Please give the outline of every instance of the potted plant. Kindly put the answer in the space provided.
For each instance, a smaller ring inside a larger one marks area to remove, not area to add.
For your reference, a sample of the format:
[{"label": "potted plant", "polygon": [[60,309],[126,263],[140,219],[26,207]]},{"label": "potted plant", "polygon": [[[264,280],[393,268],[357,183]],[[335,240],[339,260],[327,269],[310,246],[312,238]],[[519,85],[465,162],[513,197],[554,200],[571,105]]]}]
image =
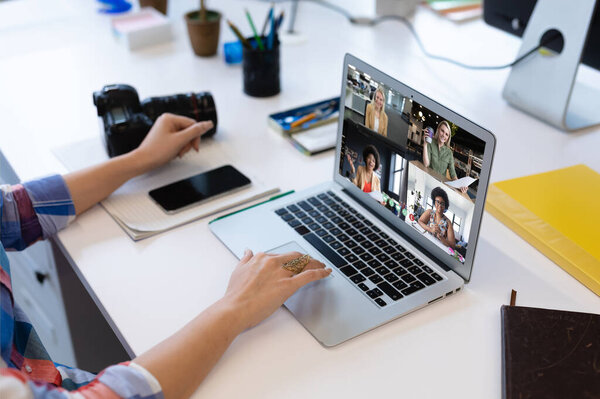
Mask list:
[{"label": "potted plant", "polygon": [[167,0],[139,0],[140,6],[140,8],[147,7],[152,7],[160,12],[165,15],[167,14]]},{"label": "potted plant", "polygon": [[199,56],[211,56],[216,54],[219,41],[220,26],[221,14],[216,11],[207,9],[205,5],[205,0],[200,0],[200,9],[189,12],[185,14],[185,18],[191,43],[195,54]]}]

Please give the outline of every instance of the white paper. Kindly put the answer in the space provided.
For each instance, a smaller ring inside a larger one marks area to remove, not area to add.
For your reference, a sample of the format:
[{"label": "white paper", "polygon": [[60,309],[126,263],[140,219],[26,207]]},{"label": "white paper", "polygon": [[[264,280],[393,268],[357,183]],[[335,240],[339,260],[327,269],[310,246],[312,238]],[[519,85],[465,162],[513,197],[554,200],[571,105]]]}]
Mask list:
[{"label": "white paper", "polygon": [[[227,143],[214,140],[204,140],[199,152],[191,151],[182,158],[174,160],[160,168],[130,180],[101,203],[106,210],[127,232],[134,240],[144,238],[151,235],[189,222],[257,199],[278,192],[278,188],[268,187],[257,178],[257,174],[250,165],[241,165],[238,158],[229,152]],[[252,181],[250,187],[174,214],[167,214],[149,197],[148,192],[153,189],[227,164],[232,164]],[[104,161],[107,157],[100,139],[92,139],[59,148],[53,151],[59,160],[71,171],[80,169]]]},{"label": "white paper", "polygon": [[475,181],[478,180],[469,176],[465,176],[465,177],[452,181],[448,181],[444,183],[452,187],[459,189],[462,187],[467,187]]},{"label": "white paper", "polygon": [[313,153],[329,149],[335,147],[337,136],[337,123],[331,123],[325,125],[292,134],[292,140],[294,140],[311,153]]}]

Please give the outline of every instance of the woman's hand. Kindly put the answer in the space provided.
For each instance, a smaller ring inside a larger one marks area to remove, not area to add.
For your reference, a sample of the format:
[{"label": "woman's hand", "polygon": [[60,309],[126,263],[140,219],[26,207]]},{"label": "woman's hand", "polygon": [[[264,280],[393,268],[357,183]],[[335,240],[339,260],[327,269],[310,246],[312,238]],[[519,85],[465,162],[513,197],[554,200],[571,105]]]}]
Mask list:
[{"label": "woman's hand", "polygon": [[468,188],[467,186],[462,186],[464,187],[460,187],[460,190],[463,194],[467,192]]},{"label": "woman's hand", "polygon": [[197,122],[193,119],[186,117],[167,113],[163,113],[156,121],[146,137],[141,144],[133,153],[142,167],[146,172],[165,164],[177,156],[181,157],[192,148],[198,151],[201,136],[214,127],[212,121]]},{"label": "woman's hand", "polygon": [[269,316],[300,288],[309,283],[326,277],[331,273],[331,269],[326,269],[324,264],[312,258],[301,273],[295,274],[283,268],[283,264],[303,255],[297,252],[277,255],[258,253],[254,256],[251,250],[247,250],[231,276],[227,290],[223,300],[239,310],[239,317],[243,329],[253,327]]}]

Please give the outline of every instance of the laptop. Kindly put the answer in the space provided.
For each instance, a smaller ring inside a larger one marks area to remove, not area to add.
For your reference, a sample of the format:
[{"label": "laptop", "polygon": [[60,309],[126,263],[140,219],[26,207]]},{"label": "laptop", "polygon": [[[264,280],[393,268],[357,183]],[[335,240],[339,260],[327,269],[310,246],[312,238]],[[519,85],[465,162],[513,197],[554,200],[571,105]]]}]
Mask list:
[{"label": "laptop", "polygon": [[305,286],[286,301],[285,306],[308,331],[324,346],[334,346],[374,328],[460,291],[471,276],[495,146],[495,137],[488,131],[348,53],[344,58],[339,119],[332,180],[273,200],[210,223],[210,230],[240,259],[245,248],[272,253],[301,252],[319,260],[334,270],[329,277]]}]

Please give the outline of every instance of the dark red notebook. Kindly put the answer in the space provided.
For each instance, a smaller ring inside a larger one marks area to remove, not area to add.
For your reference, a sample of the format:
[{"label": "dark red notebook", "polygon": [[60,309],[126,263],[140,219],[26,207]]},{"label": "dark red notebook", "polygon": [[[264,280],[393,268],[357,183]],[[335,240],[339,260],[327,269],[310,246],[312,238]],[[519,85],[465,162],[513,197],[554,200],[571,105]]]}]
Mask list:
[{"label": "dark red notebook", "polygon": [[501,306],[502,326],[503,374],[503,398],[508,399],[528,399],[538,398],[551,399],[600,398],[600,315],[594,314],[514,306]]}]

